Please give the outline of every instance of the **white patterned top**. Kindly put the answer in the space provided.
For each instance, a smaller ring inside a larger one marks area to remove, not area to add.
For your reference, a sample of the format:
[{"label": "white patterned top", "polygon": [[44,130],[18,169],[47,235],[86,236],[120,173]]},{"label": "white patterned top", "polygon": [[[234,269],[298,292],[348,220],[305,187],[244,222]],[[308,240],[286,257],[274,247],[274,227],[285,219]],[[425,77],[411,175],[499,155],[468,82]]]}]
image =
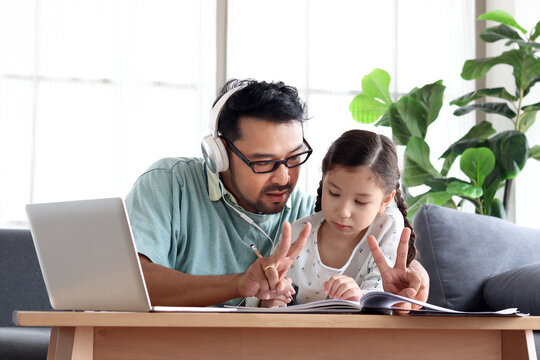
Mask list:
[{"label": "white patterned top", "polygon": [[363,293],[383,290],[381,275],[371,254],[367,241],[369,235],[374,235],[389,265],[394,265],[400,237],[404,226],[403,216],[393,202],[382,214],[377,215],[364,236],[354,249],[349,259],[343,267],[338,269],[329,267],[321,262],[317,245],[317,236],[319,228],[324,221],[323,213],[319,212],[298,220],[292,225],[292,235],[291,239],[296,240],[299,234],[307,222],[311,222],[312,229],[303,250],[293,263],[287,275],[292,279],[293,285],[298,287],[296,298],[296,303],[305,303],[325,299],[323,283],[335,275],[345,275],[355,279]]}]

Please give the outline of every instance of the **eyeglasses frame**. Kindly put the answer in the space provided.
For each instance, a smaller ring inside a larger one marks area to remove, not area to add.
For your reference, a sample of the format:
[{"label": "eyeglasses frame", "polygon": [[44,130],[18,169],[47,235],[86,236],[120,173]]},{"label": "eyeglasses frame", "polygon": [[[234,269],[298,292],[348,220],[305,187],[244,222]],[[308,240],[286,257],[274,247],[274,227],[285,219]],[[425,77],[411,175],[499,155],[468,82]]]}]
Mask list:
[{"label": "eyeglasses frame", "polygon": [[[261,174],[270,173],[276,171],[282,164],[289,168],[294,168],[299,166],[307,162],[313,151],[313,150],[307,141],[303,137],[303,142],[308,148],[308,150],[299,153],[282,160],[270,160],[250,161],[233,145],[231,141],[226,138],[222,136],[221,137],[234,154],[238,156],[244,163],[248,165],[255,174]],[[258,163],[264,163],[270,162],[274,162],[274,167],[270,170],[261,172],[255,171],[254,166]],[[302,155],[307,153],[307,156],[305,160],[299,164],[290,166],[286,163],[291,159],[298,156]]]}]

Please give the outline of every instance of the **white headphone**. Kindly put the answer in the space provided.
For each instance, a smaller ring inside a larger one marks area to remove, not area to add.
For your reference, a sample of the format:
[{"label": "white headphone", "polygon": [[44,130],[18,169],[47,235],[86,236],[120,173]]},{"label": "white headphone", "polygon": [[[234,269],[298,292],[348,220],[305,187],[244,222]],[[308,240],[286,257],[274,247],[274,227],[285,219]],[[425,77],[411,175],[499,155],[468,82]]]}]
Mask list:
[{"label": "white headphone", "polygon": [[[229,161],[225,146],[223,142],[218,135],[218,123],[220,114],[226,102],[233,94],[248,85],[243,85],[232,89],[225,93],[217,102],[210,112],[209,127],[212,133],[204,137],[201,144],[201,147],[207,167],[214,173],[225,171],[229,168]],[[227,201],[223,194],[223,185],[220,180],[219,185],[222,197],[226,205],[236,212],[242,219],[259,230],[272,243],[271,253],[273,253],[280,227],[285,207],[281,212],[280,218],[274,239],[270,238],[268,234],[246,214],[237,209]]]},{"label": "white headphone", "polygon": [[201,147],[206,164],[210,170],[214,173],[225,171],[229,168],[229,162],[228,155],[224,144],[218,135],[218,123],[220,114],[229,97],[239,90],[245,87],[245,85],[234,88],[225,93],[217,102],[210,112],[209,127],[212,133],[204,137],[201,144]]}]

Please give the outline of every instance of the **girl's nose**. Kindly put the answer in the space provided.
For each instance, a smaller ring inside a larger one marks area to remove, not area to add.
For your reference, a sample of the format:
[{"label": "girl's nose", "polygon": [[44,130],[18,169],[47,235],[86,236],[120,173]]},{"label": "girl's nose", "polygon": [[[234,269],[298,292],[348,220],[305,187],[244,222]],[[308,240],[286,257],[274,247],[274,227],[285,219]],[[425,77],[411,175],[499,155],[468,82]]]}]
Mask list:
[{"label": "girl's nose", "polygon": [[341,203],[340,201],[338,208],[337,207],[337,212],[338,216],[343,217],[341,218],[346,218],[350,217],[351,211],[350,213],[350,208],[348,202],[344,201],[342,201]]}]

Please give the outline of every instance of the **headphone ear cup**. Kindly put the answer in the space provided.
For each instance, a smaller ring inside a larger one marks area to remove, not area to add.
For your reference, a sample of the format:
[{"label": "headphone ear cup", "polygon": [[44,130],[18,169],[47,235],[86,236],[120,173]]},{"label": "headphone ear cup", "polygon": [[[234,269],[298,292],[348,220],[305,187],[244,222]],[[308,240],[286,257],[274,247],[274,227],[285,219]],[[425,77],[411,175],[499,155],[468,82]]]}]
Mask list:
[{"label": "headphone ear cup", "polygon": [[209,169],[214,173],[225,171],[229,168],[229,161],[227,152],[225,146],[223,142],[220,138],[216,138],[211,134],[205,137],[202,142],[201,146],[204,158]]}]

